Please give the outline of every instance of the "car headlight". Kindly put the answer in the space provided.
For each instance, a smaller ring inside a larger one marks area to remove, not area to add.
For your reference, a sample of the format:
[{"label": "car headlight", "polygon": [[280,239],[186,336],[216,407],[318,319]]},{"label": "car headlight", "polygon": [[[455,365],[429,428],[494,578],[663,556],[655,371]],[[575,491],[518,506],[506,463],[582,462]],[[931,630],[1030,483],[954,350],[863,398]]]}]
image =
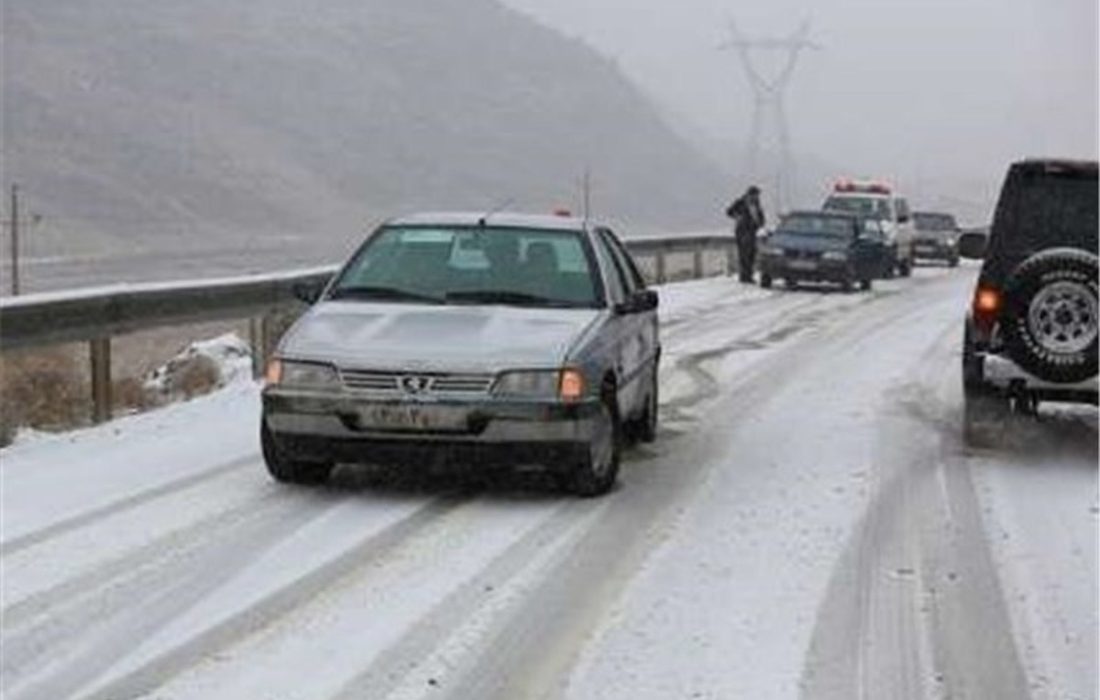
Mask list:
[{"label": "car headlight", "polygon": [[845,262],[848,258],[848,254],[844,251],[827,251],[822,256],[823,260],[836,261]]},{"label": "car headlight", "polygon": [[312,388],[330,388],[340,385],[339,377],[333,365],[321,363],[290,361],[278,359],[274,359],[269,362],[265,375],[266,383],[272,385]]},{"label": "car headlight", "polygon": [[574,401],[582,398],[585,390],[584,378],[579,370],[571,369],[556,370],[511,371],[500,375],[493,387],[493,394],[499,396],[523,398],[559,398],[566,401]]}]

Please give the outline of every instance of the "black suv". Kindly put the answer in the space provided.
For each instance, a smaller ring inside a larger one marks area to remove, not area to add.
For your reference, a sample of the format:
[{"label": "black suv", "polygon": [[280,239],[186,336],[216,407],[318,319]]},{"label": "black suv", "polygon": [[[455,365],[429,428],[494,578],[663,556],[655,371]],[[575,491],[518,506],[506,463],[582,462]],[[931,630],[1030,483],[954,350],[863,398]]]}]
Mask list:
[{"label": "black suv", "polygon": [[987,243],[982,234],[968,233],[959,238],[959,249],[964,257],[985,257],[966,322],[962,363],[966,437],[973,442],[987,442],[989,427],[999,425],[1010,411],[1032,415],[1042,400],[1097,404],[1098,267],[1097,162],[1029,160],[1012,165],[1004,183]]}]

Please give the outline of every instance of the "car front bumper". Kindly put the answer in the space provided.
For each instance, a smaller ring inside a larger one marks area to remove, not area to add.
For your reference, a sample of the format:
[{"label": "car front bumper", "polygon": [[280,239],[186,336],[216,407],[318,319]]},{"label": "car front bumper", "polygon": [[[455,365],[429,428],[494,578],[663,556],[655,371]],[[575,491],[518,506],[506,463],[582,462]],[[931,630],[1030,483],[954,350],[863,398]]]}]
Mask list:
[{"label": "car front bumper", "polygon": [[913,242],[912,247],[913,258],[939,260],[951,260],[958,257],[958,253],[956,247],[941,241],[918,240]]},{"label": "car front bumper", "polygon": [[854,279],[854,274],[849,261],[819,259],[806,261],[802,260],[795,260],[775,255],[769,255],[761,260],[760,266],[761,272],[775,278],[818,281],[827,281],[840,282]]},{"label": "car front bumper", "polygon": [[1096,404],[1100,388],[1097,377],[1081,382],[1066,384],[1046,381],[1029,373],[1010,359],[993,353],[981,353],[979,357],[981,364],[981,378],[984,383],[1006,394],[1023,393],[1042,399]]},{"label": "car front bumper", "polygon": [[601,405],[595,398],[570,404],[554,400],[518,400],[483,397],[475,399],[417,400],[398,398],[371,398],[340,393],[309,392],[270,387],[263,392],[263,419],[276,444],[295,459],[310,460],[386,463],[463,463],[472,465],[537,464],[550,467],[574,462],[578,453],[586,448],[594,433]]}]

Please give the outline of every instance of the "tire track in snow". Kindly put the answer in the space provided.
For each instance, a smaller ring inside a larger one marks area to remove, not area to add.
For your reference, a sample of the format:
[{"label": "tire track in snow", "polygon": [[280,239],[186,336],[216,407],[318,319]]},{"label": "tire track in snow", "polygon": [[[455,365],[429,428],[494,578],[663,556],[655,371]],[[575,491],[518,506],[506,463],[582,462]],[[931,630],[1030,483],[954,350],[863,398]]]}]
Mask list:
[{"label": "tire track in snow", "polygon": [[166,533],[133,550],[108,560],[52,586],[39,590],[3,608],[2,613],[2,628],[5,632],[24,626],[38,616],[45,614],[58,614],[57,608],[73,603],[103,587],[121,595],[120,589],[146,588],[137,578],[144,572],[172,566],[173,560],[182,559],[194,554],[204,546],[221,546],[224,541],[224,533],[235,533],[237,528],[248,527],[251,521],[268,517],[269,512],[292,514],[302,502],[309,502],[305,494],[288,495],[284,492],[269,491],[256,498],[250,498],[229,509],[191,523],[183,528]]},{"label": "tire track in snow", "polygon": [[251,602],[153,654],[135,667],[126,669],[79,696],[88,700],[114,700],[137,697],[151,692],[168,680],[212,654],[216,653],[273,624],[358,569],[400,550],[401,545],[453,511],[472,502],[468,497],[452,496],[434,498],[347,548],[337,555],[312,569],[302,572]]},{"label": "tire track in snow", "polygon": [[586,525],[593,511],[591,501],[573,501],[563,505],[542,525],[530,531],[507,547],[473,578],[465,582],[441,600],[394,644],[380,653],[370,665],[350,680],[334,695],[332,700],[355,700],[368,697],[380,700],[389,696],[415,667],[446,642],[447,638],[483,607],[489,597],[504,589],[536,559],[546,555],[546,550],[557,549],[570,533]]},{"label": "tire track in snow", "polygon": [[217,478],[229,473],[256,464],[257,455],[252,455],[150,488],[135,494],[58,521],[39,529],[0,542],[0,556],[7,556],[41,543],[47,540],[87,526],[97,521],[123,511],[137,507],[166,496]]},{"label": "tire track in snow", "polygon": [[802,679],[802,695],[809,700],[944,697],[1029,697],[1013,642],[1006,611],[967,466],[962,459],[958,431],[958,407],[931,418],[928,406],[946,405],[939,395],[944,378],[944,360],[954,360],[958,328],[950,327],[933,340],[914,366],[915,382],[894,387],[882,397],[888,409],[879,422],[876,483],[869,507],[838,564],[819,612]]},{"label": "tire track in snow", "polygon": [[165,538],[29,600],[5,614],[2,669],[11,698],[63,698],[127,653],[128,649],[196,601],[245,568],[275,543],[325,511],[302,506],[319,500],[300,493],[289,499],[274,497],[256,507],[244,507]]}]

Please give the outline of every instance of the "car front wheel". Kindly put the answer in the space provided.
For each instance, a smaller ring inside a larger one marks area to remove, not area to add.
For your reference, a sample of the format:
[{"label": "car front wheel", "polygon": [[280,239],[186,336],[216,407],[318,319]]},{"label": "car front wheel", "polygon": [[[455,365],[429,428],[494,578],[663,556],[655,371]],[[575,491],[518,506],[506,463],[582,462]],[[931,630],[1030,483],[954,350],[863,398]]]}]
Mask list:
[{"label": "car front wheel", "polygon": [[573,493],[582,497],[594,497],[604,495],[610,491],[616,482],[619,468],[622,445],[622,428],[613,392],[607,391],[602,399],[594,431],[589,444],[570,475],[568,486]]},{"label": "car front wheel", "polygon": [[279,446],[267,426],[265,422],[261,422],[261,447],[265,464],[271,476],[278,482],[306,485],[316,485],[325,482],[333,470],[333,464],[324,462],[307,462],[294,459]]}]

